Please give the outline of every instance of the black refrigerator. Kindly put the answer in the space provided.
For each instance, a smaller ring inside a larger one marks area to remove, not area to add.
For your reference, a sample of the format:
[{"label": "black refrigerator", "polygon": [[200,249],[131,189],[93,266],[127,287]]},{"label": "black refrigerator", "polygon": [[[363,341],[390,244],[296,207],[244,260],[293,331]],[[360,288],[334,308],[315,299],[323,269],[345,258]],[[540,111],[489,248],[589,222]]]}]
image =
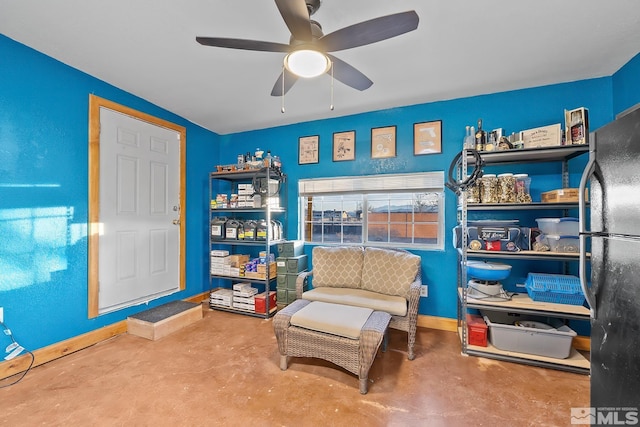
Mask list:
[{"label": "black refrigerator", "polygon": [[[593,132],[590,144],[589,162],[580,182],[580,250],[580,279],[591,310],[591,410],[596,416],[591,423],[598,425],[618,421],[636,421],[640,403],[640,107]],[[588,183],[590,187],[590,198],[588,206],[584,196],[584,190]],[[589,273],[587,250],[591,253]],[[583,214],[589,209],[589,217]]]}]

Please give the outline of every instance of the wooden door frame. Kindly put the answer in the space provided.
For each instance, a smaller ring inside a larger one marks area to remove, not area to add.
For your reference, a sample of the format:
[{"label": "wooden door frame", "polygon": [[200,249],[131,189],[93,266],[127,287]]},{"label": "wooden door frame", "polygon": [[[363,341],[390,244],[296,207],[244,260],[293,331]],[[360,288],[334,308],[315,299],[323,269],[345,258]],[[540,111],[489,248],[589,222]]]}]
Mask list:
[{"label": "wooden door frame", "polygon": [[185,290],[185,255],[186,241],[185,237],[186,223],[185,219],[186,205],[186,128],[94,95],[89,94],[89,176],[88,237],[88,318],[96,318],[99,314],[99,263],[100,205],[100,108],[103,107],[132,117],[151,124],[178,132],[180,136],[179,146],[180,182],[180,209],[179,218],[180,222],[179,241],[179,290]]}]

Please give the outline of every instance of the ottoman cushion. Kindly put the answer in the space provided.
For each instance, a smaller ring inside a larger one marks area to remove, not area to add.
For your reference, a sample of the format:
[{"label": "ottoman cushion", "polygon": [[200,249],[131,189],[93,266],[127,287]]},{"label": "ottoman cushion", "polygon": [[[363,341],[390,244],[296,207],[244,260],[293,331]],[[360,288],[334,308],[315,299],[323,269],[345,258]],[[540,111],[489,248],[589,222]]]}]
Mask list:
[{"label": "ottoman cushion", "polygon": [[382,294],[361,289],[321,287],[312,289],[303,293],[302,298],[306,300],[347,305],[368,308],[378,311],[383,311],[392,315],[403,316],[407,315],[407,300],[403,297]]},{"label": "ottoman cushion", "polygon": [[314,301],[301,309],[291,316],[290,322],[292,325],[312,330],[331,334],[353,339],[358,339],[364,325],[373,311],[373,309]]}]

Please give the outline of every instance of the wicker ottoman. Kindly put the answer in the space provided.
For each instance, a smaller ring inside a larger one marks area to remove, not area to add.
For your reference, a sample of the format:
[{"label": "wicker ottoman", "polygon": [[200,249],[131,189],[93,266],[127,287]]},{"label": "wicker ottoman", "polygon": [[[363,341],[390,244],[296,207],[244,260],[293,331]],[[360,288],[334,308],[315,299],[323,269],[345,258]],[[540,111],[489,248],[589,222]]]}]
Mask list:
[{"label": "wicker ottoman", "polygon": [[[310,357],[319,358],[334,363],[359,377],[360,393],[366,394],[368,386],[368,373],[383,340],[391,317],[388,313],[373,310],[370,314],[364,309],[344,305],[302,300],[296,300],[274,316],[273,325],[278,344],[280,355],[280,366],[283,371],[287,369],[289,357]],[[320,326],[326,331],[315,330],[307,327],[296,326],[296,320],[306,314],[320,313],[326,310],[328,323]],[[361,318],[363,324],[354,330],[352,323],[351,330],[343,328],[338,324],[331,325],[331,321],[341,317],[344,319],[355,317]],[[300,311],[299,315],[294,317],[292,325],[292,316]]]}]

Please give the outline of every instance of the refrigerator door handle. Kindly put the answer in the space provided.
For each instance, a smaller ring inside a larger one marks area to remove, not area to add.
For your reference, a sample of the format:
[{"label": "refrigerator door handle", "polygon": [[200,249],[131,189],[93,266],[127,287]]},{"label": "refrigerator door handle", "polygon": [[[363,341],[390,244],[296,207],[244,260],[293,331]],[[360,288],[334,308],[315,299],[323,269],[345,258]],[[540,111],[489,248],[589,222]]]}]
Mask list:
[{"label": "refrigerator door handle", "polygon": [[581,177],[578,194],[579,198],[579,278],[582,290],[585,296],[587,302],[590,308],[590,314],[592,319],[596,319],[596,300],[595,295],[592,290],[587,284],[586,273],[586,265],[587,261],[586,250],[586,239],[589,233],[586,229],[586,204],[585,195],[587,182],[594,174],[596,167],[596,162],[594,156],[590,156],[589,161]]}]

